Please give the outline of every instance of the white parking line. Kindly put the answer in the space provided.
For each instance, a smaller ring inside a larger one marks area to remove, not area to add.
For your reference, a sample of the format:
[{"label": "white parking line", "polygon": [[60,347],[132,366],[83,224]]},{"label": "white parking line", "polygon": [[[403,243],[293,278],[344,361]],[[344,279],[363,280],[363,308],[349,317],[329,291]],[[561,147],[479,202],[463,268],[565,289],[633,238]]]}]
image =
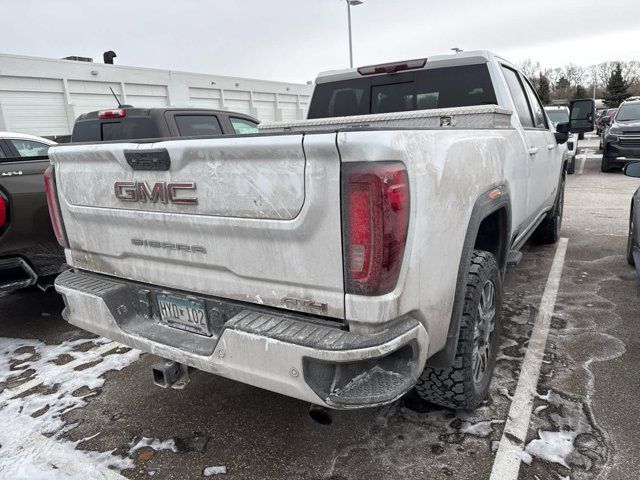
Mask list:
[{"label": "white parking line", "polygon": [[[5,401],[21,395],[26,392],[43,384],[45,380],[39,376],[14,388],[3,390],[0,394],[0,404]],[[115,342],[109,342],[95,349],[91,353],[95,354],[96,360],[108,352],[117,348],[122,345]],[[93,360],[85,358],[81,359],[77,359],[69,362],[68,366],[73,369],[81,365],[88,363]]]},{"label": "white parking line", "polygon": [[554,311],[569,239],[561,238],[558,244],[552,265],[532,332],[527,351],[521,368],[521,372],[496,456],[491,473],[490,480],[517,480],[523,451],[530,420],[532,407],[544,354],[551,321]]},{"label": "white parking line", "polygon": [[580,165],[577,174],[579,175],[583,174],[584,170],[585,162],[586,164],[587,155],[585,152],[580,158]]}]

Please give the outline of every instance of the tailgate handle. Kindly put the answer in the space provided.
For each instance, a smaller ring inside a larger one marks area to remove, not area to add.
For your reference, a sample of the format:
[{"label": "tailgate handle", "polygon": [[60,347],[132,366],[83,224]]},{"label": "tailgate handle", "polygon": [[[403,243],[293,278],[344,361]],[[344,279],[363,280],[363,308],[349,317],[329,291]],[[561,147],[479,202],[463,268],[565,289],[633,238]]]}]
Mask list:
[{"label": "tailgate handle", "polygon": [[165,148],[153,149],[141,151],[137,150],[125,150],[124,152],[126,161],[132,169],[146,171],[166,171],[170,169],[171,163],[169,154]]}]

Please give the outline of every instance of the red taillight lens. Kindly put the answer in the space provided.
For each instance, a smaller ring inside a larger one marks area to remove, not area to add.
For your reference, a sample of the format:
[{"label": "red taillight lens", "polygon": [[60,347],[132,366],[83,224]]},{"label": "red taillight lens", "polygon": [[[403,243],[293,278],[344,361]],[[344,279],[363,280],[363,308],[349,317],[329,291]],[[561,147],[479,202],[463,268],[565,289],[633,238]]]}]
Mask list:
[{"label": "red taillight lens", "polygon": [[100,119],[124,118],[126,115],[126,111],[124,108],[120,108],[118,109],[114,109],[99,111],[98,116],[99,120]]},{"label": "red taillight lens", "polygon": [[58,242],[63,247],[68,248],[68,243],[59,207],[55,180],[54,167],[50,165],[44,172],[44,176],[45,190],[49,213],[53,229]]},{"label": "red taillight lens", "polygon": [[0,230],[5,229],[3,228],[7,225],[8,213],[8,206],[7,201],[2,194],[1,192],[0,194]]},{"label": "red taillight lens", "polygon": [[377,162],[344,164],[342,173],[343,203],[343,242],[345,265],[345,281],[347,293],[366,295],[381,295],[389,292],[395,288],[403,258],[406,241],[409,218],[409,191],[408,176],[404,165],[399,162]]}]

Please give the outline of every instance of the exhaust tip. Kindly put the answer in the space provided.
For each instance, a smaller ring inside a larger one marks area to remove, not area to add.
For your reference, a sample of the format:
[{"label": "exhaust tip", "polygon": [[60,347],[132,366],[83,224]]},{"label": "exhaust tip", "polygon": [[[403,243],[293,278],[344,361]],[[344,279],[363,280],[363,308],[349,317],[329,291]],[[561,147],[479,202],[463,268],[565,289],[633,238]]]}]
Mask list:
[{"label": "exhaust tip", "polygon": [[311,405],[309,409],[309,415],[313,420],[321,425],[326,426],[331,425],[333,420],[330,412],[326,408],[314,405]]}]

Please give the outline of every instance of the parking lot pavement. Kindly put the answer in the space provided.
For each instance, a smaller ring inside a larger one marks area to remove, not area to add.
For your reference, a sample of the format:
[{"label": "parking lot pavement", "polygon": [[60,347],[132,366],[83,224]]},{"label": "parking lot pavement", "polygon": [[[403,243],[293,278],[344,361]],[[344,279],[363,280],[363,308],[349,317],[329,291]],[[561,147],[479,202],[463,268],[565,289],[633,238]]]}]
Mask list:
[{"label": "parking lot pavement", "polygon": [[[521,265],[509,269],[506,282],[503,332],[496,373],[489,400],[473,414],[455,413],[423,403],[412,396],[380,409],[334,413],[332,425],[318,425],[307,416],[307,404],[197,371],[185,391],[163,390],[153,387],[150,369],[156,360],[68,326],[59,315],[63,303],[55,295],[31,291],[0,299],[0,314],[3,336],[0,340],[0,446],[0,478],[202,479],[205,467],[227,467],[223,478],[246,479],[300,478],[313,479],[385,479],[390,478],[473,479],[493,477],[508,480],[496,464],[496,451],[509,435],[503,431],[516,389],[534,325],[539,325],[542,294],[553,284],[550,273],[557,246],[526,245]],[[640,349],[636,326],[640,304],[640,283],[624,259],[630,198],[639,183],[618,173],[602,174],[596,152],[585,155],[581,173],[568,177],[562,237],[567,238],[565,263],[556,263],[561,274],[539,380],[525,439],[517,458],[520,479],[613,479],[634,479],[640,466],[639,421],[635,412],[640,390],[637,374]],[[591,139],[580,146],[593,149]]]}]

